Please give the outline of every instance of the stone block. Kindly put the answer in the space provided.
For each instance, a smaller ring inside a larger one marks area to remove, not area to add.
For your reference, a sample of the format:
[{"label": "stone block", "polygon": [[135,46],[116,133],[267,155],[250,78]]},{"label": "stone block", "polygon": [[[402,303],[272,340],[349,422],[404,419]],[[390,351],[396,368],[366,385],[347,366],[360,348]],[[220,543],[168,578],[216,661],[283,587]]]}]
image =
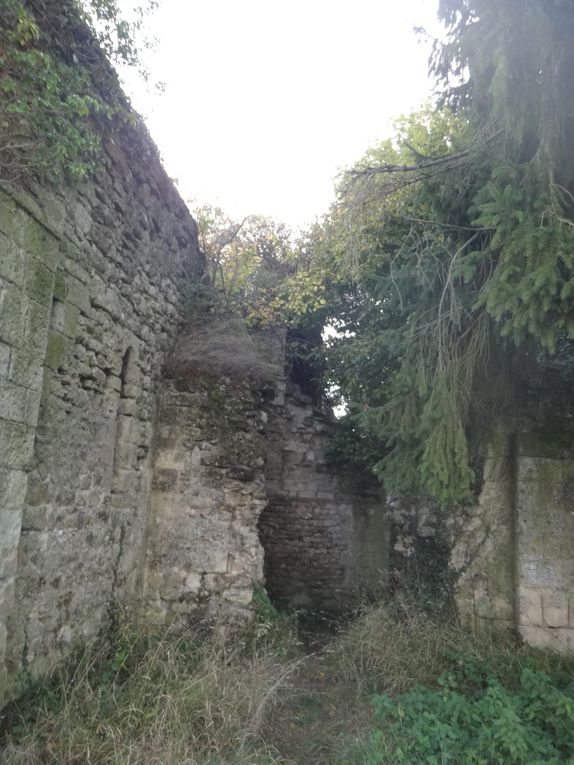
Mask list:
[{"label": "stone block", "polygon": [[27,473],[21,470],[14,470],[6,468],[0,468],[0,507],[21,507],[25,500],[28,481]]},{"label": "stone block", "polygon": [[45,228],[28,217],[27,216],[25,222],[18,229],[15,233],[14,239],[19,246],[26,252],[31,254],[48,269],[54,272],[58,264],[60,257],[60,250],[59,241]]},{"label": "stone block", "polygon": [[[10,578],[0,581],[0,630],[4,625],[7,618],[11,612],[14,600],[15,581],[13,577],[8,577]],[[2,639],[0,636],[0,656],[2,656]]]},{"label": "stone block", "polygon": [[26,423],[26,405],[28,394],[28,389],[7,380],[2,383],[0,390],[0,417],[5,420],[22,423]]},{"label": "stone block", "polygon": [[90,301],[88,288],[78,279],[72,276],[67,276],[67,283],[68,289],[67,298],[67,302],[77,307],[82,314],[90,314]]},{"label": "stone block", "polygon": [[54,286],[54,272],[38,259],[31,257],[28,262],[28,266],[25,283],[25,291],[28,296],[43,305],[47,305],[51,304]]},{"label": "stone block", "polygon": [[54,281],[53,298],[63,303],[66,300],[68,289],[65,276],[61,271],[56,272]]},{"label": "stone block", "polygon": [[30,300],[28,306],[25,330],[25,342],[23,343],[40,356],[44,356],[46,348],[50,324],[51,304],[43,305],[34,300]]},{"label": "stone block", "polygon": [[28,304],[28,300],[20,288],[14,285],[3,282],[0,282],[0,341],[12,346],[18,346],[23,344],[25,333],[25,329]]},{"label": "stone block", "polygon": [[41,390],[42,386],[44,355],[27,346],[12,349],[8,376],[11,381],[34,390]]},{"label": "stone block", "polygon": [[0,580],[7,580],[11,579],[15,576],[17,568],[17,544],[13,544],[12,546],[4,546],[0,544]]},{"label": "stone block", "polygon": [[545,624],[550,627],[569,627],[569,610],[568,595],[564,592],[557,591],[553,592],[544,591],[542,599],[543,615]]},{"label": "stone block", "polygon": [[30,531],[42,532],[52,526],[53,509],[52,505],[32,505],[26,504],[23,510],[22,529],[27,532]]},{"label": "stone block", "polygon": [[118,414],[133,417],[137,415],[138,408],[135,400],[122,398],[119,403],[118,408]]},{"label": "stone block", "polygon": [[0,191],[0,232],[12,239],[19,225],[22,225],[22,214],[14,200],[3,191]]},{"label": "stone block", "polygon": [[22,509],[8,506],[0,507],[0,547],[7,548],[17,547],[20,536],[22,517]]},{"label": "stone block", "polygon": [[53,306],[51,324],[52,328],[67,337],[71,339],[75,338],[77,330],[79,315],[79,309],[70,303],[65,302],[55,301]]},{"label": "stone block", "polygon": [[520,626],[520,634],[523,639],[528,645],[539,648],[549,648],[560,652],[565,653],[574,648],[574,630],[570,629],[556,629],[540,627]]},{"label": "stone block", "polygon": [[179,472],[177,470],[167,469],[157,469],[157,466],[154,472],[153,490],[158,492],[167,493],[175,492],[177,489]]},{"label": "stone block", "polygon": [[201,589],[202,583],[202,578],[200,574],[196,573],[189,573],[185,580],[185,590],[189,592],[197,593]]},{"label": "stone block", "polygon": [[24,424],[0,420],[0,466],[11,468],[17,470],[25,470],[30,468],[33,456],[35,431],[34,429]]},{"label": "stone block", "polygon": [[11,355],[11,347],[5,343],[0,342],[0,377],[7,377],[9,370]]},{"label": "stone block", "polygon": [[[108,314],[115,321],[119,320],[122,313],[120,300],[116,292],[110,288],[106,288],[104,283],[99,278],[92,283],[91,292],[91,303],[94,308],[102,310]],[[98,287],[99,283],[103,286]]]},{"label": "stone block", "polygon": [[46,366],[50,369],[55,370],[61,365],[63,361],[70,344],[70,338],[60,332],[52,329],[49,333],[45,361]]},{"label": "stone block", "polygon": [[28,389],[27,392],[25,419],[25,423],[35,428],[38,422],[39,412],[42,397],[42,392],[38,390]]},{"label": "stone block", "polygon": [[0,233],[0,277],[21,287],[24,285],[27,255],[10,239],[5,235]]}]

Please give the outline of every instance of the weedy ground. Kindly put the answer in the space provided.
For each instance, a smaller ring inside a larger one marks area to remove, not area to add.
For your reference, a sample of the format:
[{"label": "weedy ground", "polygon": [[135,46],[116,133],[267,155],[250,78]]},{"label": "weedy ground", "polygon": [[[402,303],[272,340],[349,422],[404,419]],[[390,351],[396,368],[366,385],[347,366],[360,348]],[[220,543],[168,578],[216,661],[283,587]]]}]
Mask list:
[{"label": "weedy ground", "polygon": [[549,652],[534,651],[511,641],[473,639],[456,625],[433,618],[411,603],[365,607],[355,618],[324,628],[297,625],[296,618],[278,614],[263,601],[251,624],[203,623],[185,633],[156,635],[126,628],[97,649],[89,649],[33,687],[5,712],[0,757],[3,765],[410,765],[462,765],[574,763],[574,660]]}]

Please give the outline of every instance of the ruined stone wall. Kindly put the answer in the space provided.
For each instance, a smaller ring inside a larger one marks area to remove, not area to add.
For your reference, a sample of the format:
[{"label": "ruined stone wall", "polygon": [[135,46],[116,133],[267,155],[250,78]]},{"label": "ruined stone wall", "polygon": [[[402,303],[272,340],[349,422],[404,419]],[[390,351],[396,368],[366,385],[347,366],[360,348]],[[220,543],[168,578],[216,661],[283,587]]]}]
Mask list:
[{"label": "ruined stone wall", "polygon": [[2,690],[7,694],[7,676],[14,677],[24,668],[36,675],[77,641],[93,637],[102,626],[114,601],[134,602],[140,587],[150,486],[154,404],[164,353],[181,323],[189,283],[200,267],[194,222],[161,167],[155,148],[143,129],[131,129],[122,135],[107,136],[103,159],[93,181],[60,193],[42,189],[0,191],[0,661]]},{"label": "ruined stone wall", "polygon": [[242,612],[250,605],[255,584],[263,581],[263,551],[258,539],[257,522],[266,502],[263,435],[264,415],[257,386],[246,379],[237,379],[221,374],[196,372],[166,383],[160,399],[145,595],[147,618],[159,624],[179,624],[221,611]]},{"label": "ruined stone wall", "polygon": [[574,649],[574,434],[568,419],[547,419],[543,427],[527,426],[513,427],[512,423],[501,429],[489,457],[485,470],[485,484],[478,506],[470,512],[453,553],[452,565],[459,573],[457,600],[463,618],[475,629],[515,628],[528,644],[566,650]]},{"label": "ruined stone wall", "polygon": [[377,482],[327,461],[329,421],[295,385],[277,385],[275,396],[267,405],[268,422],[266,428],[266,463],[265,472],[268,502],[259,524],[261,541],[265,549],[265,574],[267,591],[275,602],[299,607],[337,610],[360,597],[362,593],[381,588],[389,563],[390,528],[384,513],[384,500]]}]

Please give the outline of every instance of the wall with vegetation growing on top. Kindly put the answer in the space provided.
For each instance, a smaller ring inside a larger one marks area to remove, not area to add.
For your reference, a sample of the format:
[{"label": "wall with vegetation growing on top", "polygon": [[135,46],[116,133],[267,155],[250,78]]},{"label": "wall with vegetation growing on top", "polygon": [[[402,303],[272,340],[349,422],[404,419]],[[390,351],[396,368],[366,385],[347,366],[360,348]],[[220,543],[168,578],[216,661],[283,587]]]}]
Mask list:
[{"label": "wall with vegetation growing on top", "polygon": [[539,421],[506,422],[500,426],[486,462],[484,487],[477,505],[469,511],[455,541],[450,563],[458,573],[456,599],[463,620],[475,630],[515,629],[528,644],[565,651],[574,649],[574,557],[572,553],[574,537],[574,431],[566,408],[560,417],[548,416]]},{"label": "wall with vegetation growing on top", "polygon": [[143,128],[125,128],[123,133],[110,134],[93,181],[57,192],[46,188],[0,189],[0,614],[0,665],[4,680],[24,669],[36,675],[73,643],[95,636],[107,618],[112,600],[135,601],[140,588],[151,476],[154,410],[163,357],[181,322],[190,282],[201,270],[195,223],[162,168],[154,146]]},{"label": "wall with vegetation growing on top", "polygon": [[268,502],[259,522],[260,537],[265,550],[265,576],[268,592],[275,602],[296,607],[338,611],[367,595],[381,593],[387,581],[390,557],[391,528],[385,510],[384,493],[379,483],[372,477],[340,462],[334,464],[329,458],[329,432],[334,423],[319,406],[290,379],[271,396],[264,407],[267,415],[265,473]]}]

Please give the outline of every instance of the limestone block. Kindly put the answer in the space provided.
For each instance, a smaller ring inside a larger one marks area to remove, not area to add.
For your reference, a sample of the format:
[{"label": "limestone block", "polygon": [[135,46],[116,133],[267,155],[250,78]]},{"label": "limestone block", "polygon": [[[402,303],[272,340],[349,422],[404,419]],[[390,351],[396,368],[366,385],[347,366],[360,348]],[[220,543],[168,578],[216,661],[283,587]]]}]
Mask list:
[{"label": "limestone block", "polygon": [[185,590],[191,592],[197,593],[201,589],[202,583],[202,578],[200,574],[196,573],[189,573],[185,580]]},{"label": "limestone block", "polygon": [[520,626],[520,635],[528,645],[540,648],[551,648],[562,653],[570,651],[574,648],[574,629],[557,629],[540,627]]},{"label": "limestone block", "polygon": [[51,312],[51,306],[49,303],[44,305],[32,299],[28,303],[26,324],[23,330],[23,343],[39,356],[43,356],[46,348]]},{"label": "limestone block", "polygon": [[7,377],[9,371],[11,355],[11,350],[10,346],[0,341],[0,377]]},{"label": "limestone block", "polygon": [[23,510],[22,525],[22,529],[26,531],[44,531],[52,525],[53,521],[53,507],[51,504],[39,505],[31,505],[27,504]]},{"label": "limestone block", "polygon": [[153,486],[154,490],[163,493],[172,493],[177,491],[179,471],[174,469],[166,469],[164,468],[160,469],[156,467],[154,473]]},{"label": "limestone block", "polygon": [[45,359],[45,364],[49,369],[56,370],[62,363],[66,353],[70,345],[70,338],[56,330],[51,330],[49,333]]},{"label": "limestone block", "polygon": [[42,394],[40,390],[29,389],[27,392],[25,416],[25,423],[35,428],[38,421],[39,410],[42,398]]},{"label": "limestone block", "polygon": [[22,470],[13,470],[5,468],[0,468],[0,507],[21,507],[25,499],[27,489],[28,479],[27,473]]},{"label": "limestone block", "polygon": [[0,277],[21,287],[23,286],[25,277],[26,259],[26,255],[15,243],[4,234],[0,233]]},{"label": "limestone block", "polygon": [[82,314],[90,314],[90,301],[88,287],[78,279],[72,276],[67,276],[67,283],[68,290],[67,297],[67,302],[77,307]]},{"label": "limestone block", "polygon": [[569,610],[568,597],[565,592],[555,591],[544,591],[542,598],[544,623],[550,627],[569,627]]},{"label": "limestone block", "polygon": [[0,417],[6,420],[23,423],[26,423],[26,410],[28,394],[28,389],[22,386],[9,381],[4,381],[0,389]]},{"label": "limestone block", "polygon": [[7,507],[0,507],[0,546],[3,548],[10,548],[17,546],[20,536],[22,517],[22,513],[21,508]]},{"label": "limestone block", "polygon": [[17,470],[25,470],[30,467],[33,455],[35,430],[26,424],[0,420],[0,466],[11,468]]},{"label": "limestone block", "polygon": [[13,382],[35,390],[41,390],[42,386],[44,355],[29,347],[14,347],[11,352],[10,367],[9,366],[8,378]]},{"label": "limestone block", "polygon": [[28,306],[28,300],[20,288],[14,285],[0,281],[0,341],[12,346],[19,346],[23,344],[26,318]]},{"label": "limestone block", "polygon": [[526,625],[543,625],[542,614],[542,595],[540,591],[535,589],[524,586],[519,586],[519,623]]},{"label": "limestone block", "polygon": [[75,338],[78,324],[79,314],[79,309],[71,303],[67,302],[55,301],[53,307],[51,324],[53,328],[65,336],[72,339]]},{"label": "limestone block", "polygon": [[118,408],[118,414],[133,417],[137,415],[138,409],[136,401],[134,399],[130,399],[122,398],[119,403]]},{"label": "limestone block", "polygon": [[25,283],[25,291],[28,296],[43,305],[49,305],[52,299],[54,286],[54,272],[49,268],[40,260],[32,256],[28,262]]},{"label": "limestone block", "polygon": [[125,469],[135,468],[137,452],[137,448],[135,444],[123,441],[118,441],[115,451],[115,463],[116,465]]},{"label": "limestone block", "polygon": [[66,300],[68,289],[65,276],[61,271],[57,271],[55,275],[54,284],[53,295],[53,299],[62,302],[62,303]]},{"label": "limestone block", "polygon": [[4,546],[0,545],[0,580],[7,580],[14,577],[16,573],[17,563],[17,545],[13,544],[12,546]]},{"label": "limestone block", "polygon": [[119,320],[122,314],[120,299],[115,291],[106,287],[104,282],[98,278],[91,286],[91,304],[94,308],[103,310],[115,321]]}]

